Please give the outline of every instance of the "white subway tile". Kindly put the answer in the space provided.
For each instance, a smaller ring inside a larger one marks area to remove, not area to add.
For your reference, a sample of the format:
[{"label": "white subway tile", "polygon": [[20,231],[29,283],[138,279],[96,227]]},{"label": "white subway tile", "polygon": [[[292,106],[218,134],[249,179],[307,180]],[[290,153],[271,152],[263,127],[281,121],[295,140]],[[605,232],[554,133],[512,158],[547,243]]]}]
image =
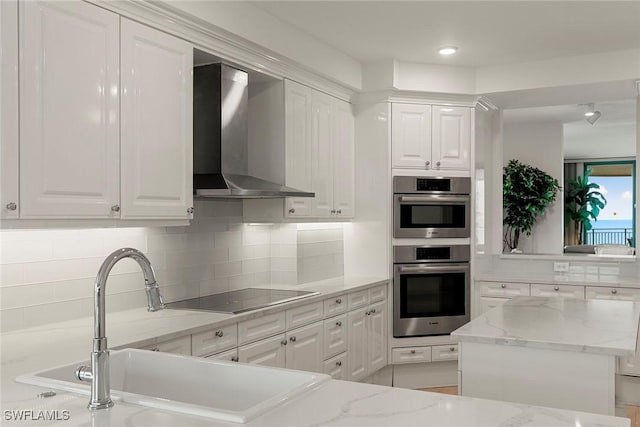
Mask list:
[{"label": "white subway tile", "polygon": [[242,261],[242,274],[270,271],[270,262],[269,258],[265,258],[261,259],[251,259]]},{"label": "white subway tile", "polygon": [[234,261],[236,262],[232,262],[217,264],[214,265],[214,278],[224,277],[228,277],[238,275],[242,273],[242,262],[238,261]]},{"label": "white subway tile", "polygon": [[[86,298],[55,303],[51,303],[26,307],[24,309],[24,327],[31,327],[53,322],[57,322],[74,319],[81,317],[87,317],[93,314],[93,298]],[[107,307],[108,311],[111,308]]]},{"label": "white subway tile", "polygon": [[229,231],[227,232],[223,232],[215,233],[214,244],[215,248],[222,247],[228,248],[235,246],[242,246],[242,233],[239,231]]},{"label": "white subway tile", "polygon": [[52,259],[53,255],[53,245],[52,241],[40,240],[3,240],[0,243],[0,263],[2,264],[19,263],[33,261],[43,261]]},{"label": "white subway tile", "polygon": [[21,284],[25,283],[25,277],[24,273],[25,265],[29,264],[17,263],[15,264],[10,264],[0,265],[0,287]]},{"label": "white subway tile", "polygon": [[24,328],[24,308],[18,308],[16,309],[0,310],[0,332],[7,332]]},{"label": "white subway tile", "polygon": [[276,257],[271,259],[271,271],[296,271],[297,265],[297,258],[293,257]]},{"label": "white subway tile", "polygon": [[205,296],[213,294],[225,292],[229,291],[229,278],[224,277],[222,278],[212,279],[200,282],[199,287],[200,291],[199,296]]},{"label": "white subway tile", "polygon": [[9,309],[42,304],[52,301],[54,296],[53,289],[49,283],[41,283],[43,284],[27,285],[20,285],[0,288],[0,309]]}]

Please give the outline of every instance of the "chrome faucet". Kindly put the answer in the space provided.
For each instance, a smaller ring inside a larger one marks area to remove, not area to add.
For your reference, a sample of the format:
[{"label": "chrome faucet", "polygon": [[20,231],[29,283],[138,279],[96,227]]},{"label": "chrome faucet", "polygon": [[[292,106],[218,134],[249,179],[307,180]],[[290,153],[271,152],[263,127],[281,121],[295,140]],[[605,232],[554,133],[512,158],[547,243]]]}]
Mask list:
[{"label": "chrome faucet", "polygon": [[123,258],[133,258],[142,269],[145,281],[145,289],[147,297],[148,311],[157,311],[163,309],[164,305],[152,266],[146,256],[138,250],[131,248],[121,248],[110,254],[103,262],[98,272],[95,283],[94,316],[94,327],[93,350],[91,354],[91,366],[80,366],[76,371],[76,377],[82,381],[91,382],[91,398],[87,408],[92,410],[109,408],[114,404],[110,397],[109,364],[109,354],[105,329],[106,325],[105,318],[105,287],[108,276],[113,266]]}]

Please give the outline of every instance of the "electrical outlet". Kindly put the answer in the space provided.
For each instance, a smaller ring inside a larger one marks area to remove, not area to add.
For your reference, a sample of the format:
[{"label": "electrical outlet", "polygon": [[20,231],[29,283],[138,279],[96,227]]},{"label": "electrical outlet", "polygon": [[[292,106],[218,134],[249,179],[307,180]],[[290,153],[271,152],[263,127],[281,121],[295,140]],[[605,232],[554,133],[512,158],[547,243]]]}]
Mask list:
[{"label": "electrical outlet", "polygon": [[568,272],[569,270],[569,263],[567,262],[554,262],[554,272]]}]

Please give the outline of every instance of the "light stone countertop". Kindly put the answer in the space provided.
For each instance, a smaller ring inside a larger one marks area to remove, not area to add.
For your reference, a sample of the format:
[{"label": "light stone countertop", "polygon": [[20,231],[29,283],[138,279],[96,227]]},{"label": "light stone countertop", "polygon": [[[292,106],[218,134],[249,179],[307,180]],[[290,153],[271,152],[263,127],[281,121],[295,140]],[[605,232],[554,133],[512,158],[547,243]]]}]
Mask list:
[{"label": "light stone countertop", "polygon": [[588,300],[552,297],[516,297],[497,307],[490,310],[453,332],[452,337],[462,342],[474,342],[591,353],[626,356],[635,354],[637,333],[640,316],[640,302],[609,300]]},{"label": "light stone countertop", "polygon": [[[331,380],[316,389],[303,394],[248,423],[246,427],[275,426],[424,426],[528,426],[573,426],[629,427],[630,419],[539,407],[341,381]],[[87,359],[90,351],[93,328],[93,318],[80,319],[7,333],[0,336],[2,348],[2,395],[0,400],[3,426],[42,426],[95,427],[120,426],[143,427],[180,426],[186,427],[213,426],[237,427],[241,424],[218,423],[205,419],[156,410],[119,402],[110,410],[91,412],[86,409],[87,397],[60,392],[54,397],[44,399],[35,397],[45,388],[16,383],[12,380],[18,375]],[[221,325],[257,317],[284,307],[276,307],[238,315],[228,315],[195,311],[165,310],[155,313],[148,313],[143,309],[107,314],[107,334],[112,348],[129,346],[133,343],[152,343],[159,337],[166,339]],[[343,293],[387,283],[388,279],[374,278],[340,278],[305,285],[296,288],[321,291],[321,295],[288,303],[286,309]],[[66,421],[10,421],[5,411],[44,410],[58,411],[60,417],[66,410],[70,418]]]}]

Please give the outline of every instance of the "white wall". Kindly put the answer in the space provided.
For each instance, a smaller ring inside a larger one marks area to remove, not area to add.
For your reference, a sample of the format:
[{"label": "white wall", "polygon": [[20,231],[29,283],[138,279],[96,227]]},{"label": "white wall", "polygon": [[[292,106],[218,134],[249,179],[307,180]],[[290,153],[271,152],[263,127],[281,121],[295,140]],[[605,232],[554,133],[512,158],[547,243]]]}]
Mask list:
[{"label": "white wall", "polygon": [[[505,165],[512,159],[516,159],[521,162],[538,168],[557,179],[562,188],[563,184],[562,123],[548,123],[505,124],[503,128],[503,164]],[[559,254],[563,252],[563,194],[560,190],[556,197],[556,201],[547,209],[545,215],[538,218],[530,236],[521,236],[519,247],[525,253],[552,253]]]},{"label": "white wall", "polygon": [[[92,314],[95,276],[105,257],[114,250],[123,247],[134,247],[145,253],[153,264],[164,300],[169,302],[254,286],[291,285],[343,275],[342,229],[332,225],[328,231],[318,225],[314,235],[300,239],[303,249],[299,251],[297,225],[242,224],[242,203],[238,201],[196,202],[196,218],[190,227],[125,228],[61,230],[24,230],[0,232],[0,332],[88,316]],[[147,307],[142,274],[135,261],[125,259],[114,266],[107,283],[107,308],[108,312]],[[319,242],[315,255],[341,259],[320,272],[307,268],[305,263],[314,260],[312,248]],[[304,254],[302,274],[299,279],[298,253]],[[327,240],[331,248],[322,247]]]}]

